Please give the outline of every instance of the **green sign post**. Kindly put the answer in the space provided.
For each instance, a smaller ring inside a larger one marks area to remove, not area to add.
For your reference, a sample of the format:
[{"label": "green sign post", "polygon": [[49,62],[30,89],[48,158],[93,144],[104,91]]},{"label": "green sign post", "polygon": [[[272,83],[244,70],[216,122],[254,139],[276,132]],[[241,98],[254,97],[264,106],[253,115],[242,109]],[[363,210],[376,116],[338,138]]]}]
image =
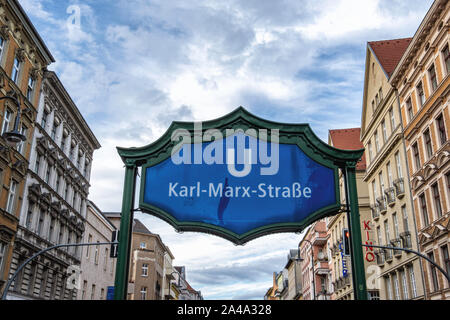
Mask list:
[{"label": "green sign post", "polygon": [[194,231],[215,234],[238,244],[242,244],[258,237],[272,233],[285,232],[300,232],[314,221],[342,212],[339,185],[339,169],[345,177],[347,210],[349,221],[355,299],[362,300],[367,299],[355,173],[355,167],[365,150],[340,150],[326,144],[315,135],[308,124],[279,123],[259,118],[240,107],[231,113],[218,119],[204,122],[173,122],[165,134],[152,144],[138,148],[117,148],[126,168],[121,217],[114,297],[119,300],[127,298],[128,276],[137,169],[141,168],[139,209],[162,219],[181,231]]}]

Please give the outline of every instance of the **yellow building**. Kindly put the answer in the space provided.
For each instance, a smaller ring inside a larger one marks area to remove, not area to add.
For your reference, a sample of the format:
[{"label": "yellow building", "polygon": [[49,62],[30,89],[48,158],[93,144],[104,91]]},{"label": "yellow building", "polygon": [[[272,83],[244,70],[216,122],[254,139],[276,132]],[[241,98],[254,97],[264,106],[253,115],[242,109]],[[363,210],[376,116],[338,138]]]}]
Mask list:
[{"label": "yellow building", "polygon": [[[449,50],[450,10],[450,2],[443,0],[436,0],[427,13],[388,82],[396,89],[399,99],[408,159],[408,171],[417,226],[420,251],[436,262],[450,274],[449,244],[450,200],[450,144],[449,139],[450,119],[449,114],[450,54]],[[449,283],[437,269],[427,262],[423,262],[426,294],[426,299],[450,299]]]},{"label": "yellow building", "polygon": [[[328,234],[328,255],[330,258],[329,264],[331,272],[333,287],[331,298],[333,300],[354,300],[352,285],[351,258],[343,255],[341,244],[342,243],[343,229],[348,227],[347,213],[341,213],[326,219]],[[363,180],[365,175],[366,165],[366,159],[364,154],[361,160],[356,167],[356,178],[358,194],[358,201],[360,216],[362,241],[366,244],[371,244],[374,239],[373,224],[371,220],[371,212],[370,208],[368,186]],[[361,128],[353,128],[349,129],[329,130],[328,144],[336,148],[352,150],[364,148],[360,138]],[[377,281],[370,281],[372,275],[376,270],[376,264],[374,250],[369,248],[363,248],[364,256],[364,262],[367,284],[367,290],[369,295],[369,299],[374,300],[379,299],[379,285]],[[340,172],[340,185],[341,203],[345,203],[345,197],[344,180]]]},{"label": "yellow building", "polygon": [[8,99],[0,100],[1,135],[0,140],[0,181],[1,185],[0,192],[0,292],[2,292],[8,275],[13,251],[13,247],[21,208],[26,174],[29,163],[30,148],[39,99],[43,71],[54,59],[28,18],[17,0],[1,0],[0,5],[0,98],[7,96],[13,97],[20,105],[21,117],[17,128],[27,139],[16,147],[9,147],[4,137],[4,133],[12,131],[15,127],[15,122],[18,112],[18,107],[14,100]]},{"label": "yellow building", "polygon": [[[416,225],[408,179],[407,162],[398,99],[395,91],[389,83],[392,72],[408,46],[411,38],[368,42],[366,55],[361,134],[361,140],[365,148],[367,168],[364,180],[368,185],[374,236],[373,244],[418,249],[418,239],[416,233]],[[380,288],[380,298],[389,300],[424,299],[424,293],[421,262],[415,254],[398,251],[380,249],[375,251],[378,268],[377,272]]]}]

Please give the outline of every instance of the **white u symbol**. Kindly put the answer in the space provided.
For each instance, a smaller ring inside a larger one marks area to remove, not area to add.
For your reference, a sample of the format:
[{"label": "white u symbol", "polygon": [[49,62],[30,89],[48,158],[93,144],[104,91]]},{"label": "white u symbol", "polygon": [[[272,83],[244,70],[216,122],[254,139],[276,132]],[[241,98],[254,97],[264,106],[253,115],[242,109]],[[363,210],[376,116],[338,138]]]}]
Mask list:
[{"label": "white u symbol", "polygon": [[251,149],[244,149],[244,168],[240,171],[236,170],[235,165],[235,150],[233,149],[227,149],[227,168],[230,174],[236,177],[244,177],[248,175],[251,171]]}]

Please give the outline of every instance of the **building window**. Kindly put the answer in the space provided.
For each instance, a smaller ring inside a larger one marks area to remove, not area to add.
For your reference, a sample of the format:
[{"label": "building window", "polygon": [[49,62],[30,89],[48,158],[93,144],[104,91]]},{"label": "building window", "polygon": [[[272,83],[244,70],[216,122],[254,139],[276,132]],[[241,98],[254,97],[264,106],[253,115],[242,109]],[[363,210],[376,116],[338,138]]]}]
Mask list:
[{"label": "building window", "polygon": [[421,167],[420,157],[419,153],[418,146],[417,142],[413,144],[412,148],[413,156],[415,163],[415,169],[416,171],[420,169]]},{"label": "building window", "polygon": [[30,76],[28,81],[27,90],[26,96],[29,101],[32,102],[33,98],[34,89],[35,85],[35,79],[34,79]]},{"label": "building window", "polygon": [[385,236],[386,240],[386,244],[389,244],[391,239],[390,234],[389,225],[388,220],[385,220],[384,222]]},{"label": "building window", "polygon": [[40,211],[39,215],[38,226],[37,224],[37,229],[36,233],[40,236],[43,228],[44,220],[44,215],[45,215],[44,211]]},{"label": "building window", "polygon": [[393,180],[391,166],[390,162],[388,162],[387,165],[388,182],[389,187],[392,187],[393,185]]},{"label": "building window", "polygon": [[103,261],[104,268],[103,268],[105,272],[107,269],[107,258],[109,254],[109,249],[107,248],[105,248],[104,259],[104,263]]},{"label": "building window", "polygon": [[429,221],[428,217],[427,208],[426,202],[425,195],[423,192],[419,197],[420,205],[422,213],[423,223],[423,227],[425,227],[429,225]]},{"label": "building window", "polygon": [[435,67],[433,63],[432,65],[428,70],[428,72],[431,84],[432,90],[433,91],[435,91],[437,87],[437,80],[436,76]]},{"label": "building window", "polygon": [[52,242],[53,236],[55,225],[55,218],[52,217],[51,220],[49,228],[48,237],[48,239],[51,243]]},{"label": "building window", "polygon": [[148,275],[148,264],[143,264],[142,267],[142,271],[141,276],[147,277]]},{"label": "building window", "polygon": [[380,148],[379,144],[378,131],[375,131],[374,135],[375,143],[376,152],[378,153]]},{"label": "building window", "polygon": [[446,67],[446,72],[449,73],[450,71],[450,57],[449,48],[448,43],[442,51],[443,59],[444,59],[444,63]]},{"label": "building window", "polygon": [[55,187],[55,191],[59,194],[60,177],[60,176],[57,172],[56,176]]},{"label": "building window", "polygon": [[421,81],[417,86],[416,88],[419,102],[421,108],[424,105],[425,101],[425,96],[422,83]]},{"label": "building window", "polygon": [[408,272],[410,277],[410,281],[412,294],[412,298],[416,298],[417,296],[416,282],[415,277],[414,270],[412,265],[409,265],[408,268]]},{"label": "building window", "polygon": [[[99,245],[95,246],[94,259],[94,261],[95,265],[98,265],[98,260],[99,246],[97,246]],[[98,240],[97,243],[99,242]]]},{"label": "building window", "polygon": [[[86,258],[89,258],[90,246],[86,246]],[[88,243],[92,243],[92,236],[93,235],[89,234],[88,239]]]},{"label": "building window", "polygon": [[9,130],[10,122],[11,124],[12,113],[10,109],[8,108],[6,108],[3,120],[1,135],[2,135]]},{"label": "building window", "polygon": [[379,95],[380,103],[383,99],[382,89],[380,86],[379,93]]},{"label": "building window", "polygon": [[382,130],[383,140],[385,144],[386,142],[388,137],[387,134],[387,130],[385,121],[383,120],[381,123]]},{"label": "building window", "polygon": [[400,270],[400,275],[402,283],[403,291],[403,298],[404,300],[408,300],[409,298],[408,287],[407,282],[407,278],[406,274],[404,270],[402,270],[401,272]]},{"label": "building window", "polygon": [[369,162],[370,161],[371,163],[373,159],[372,146],[370,140],[368,144]]},{"label": "building window", "polygon": [[3,270],[3,263],[4,261],[7,244],[4,242],[0,241],[0,272],[4,271]]},{"label": "building window", "polygon": [[393,218],[394,234],[395,239],[398,239],[399,237],[399,231],[397,215],[396,213],[393,213],[392,218]]},{"label": "building window", "polygon": [[0,37],[0,62],[2,59],[3,55],[6,41],[5,40],[3,37]]},{"label": "building window", "polygon": [[28,208],[26,219],[25,225],[28,230],[32,229],[31,228],[33,217],[33,213],[34,205],[32,205],[31,202]]},{"label": "building window", "polygon": [[393,276],[394,287],[395,297],[396,300],[401,300],[400,293],[399,283],[397,274],[394,273]]},{"label": "building window", "polygon": [[438,131],[438,133],[441,145],[443,145],[446,141],[447,140],[446,133],[445,125],[444,121],[443,116],[441,113],[436,119]]},{"label": "building window", "polygon": [[403,205],[401,209],[402,213],[403,223],[403,228],[404,232],[408,232],[409,231],[408,216],[406,209],[406,205]]},{"label": "building window", "polygon": [[44,180],[48,185],[50,180],[51,169],[50,165],[48,162],[45,175]]},{"label": "building window", "polygon": [[398,179],[401,179],[402,177],[402,173],[401,164],[400,155],[398,151],[395,155],[395,158],[397,170],[397,175]]},{"label": "building window", "polygon": [[424,133],[424,139],[425,147],[427,155],[427,159],[431,159],[432,155],[433,157],[433,152],[431,138],[429,129],[427,129]]},{"label": "building window", "polygon": [[92,284],[91,295],[90,299],[93,300],[95,299],[95,293],[96,285],[94,284]]},{"label": "building window", "polygon": [[406,106],[408,117],[409,122],[412,121],[412,120],[414,116],[413,108],[411,98],[408,98],[406,102]]},{"label": "building window", "polygon": [[86,291],[87,287],[87,282],[85,279],[83,282],[82,294],[81,299],[84,300],[85,298]]},{"label": "building window", "polygon": [[52,127],[51,132],[51,136],[52,140],[55,140],[56,136],[57,129],[57,125],[55,123]]},{"label": "building window", "polygon": [[440,195],[437,181],[436,183],[431,186],[432,190],[434,202],[436,213],[436,217],[438,218],[442,217],[442,209],[440,199]]},{"label": "building window", "polygon": [[17,84],[19,78],[19,74],[21,66],[21,63],[17,57],[14,58],[14,59],[11,76],[11,79]]},{"label": "building window", "polygon": [[389,114],[391,127],[391,132],[394,132],[395,128],[395,119],[394,114],[392,106],[389,110]]},{"label": "building window", "polygon": [[60,147],[63,152],[65,152],[65,143],[67,136],[68,135],[63,134],[61,141]]},{"label": "building window", "polygon": [[9,191],[7,200],[6,211],[11,214],[13,213],[14,206],[15,204],[16,190],[17,186],[17,182],[12,179],[11,179]]},{"label": "building window", "polygon": [[442,258],[443,263],[444,261],[444,271],[445,269],[447,273],[450,274],[450,263],[448,247],[447,245],[443,245],[441,248]]},{"label": "building window", "polygon": [[391,282],[389,277],[385,277],[386,289],[387,289],[388,297],[389,300],[393,300],[393,298],[392,287]]},{"label": "building window", "polygon": [[105,289],[103,288],[101,288],[100,300],[104,300],[104,295]]},{"label": "building window", "polygon": [[374,113],[375,109],[375,102],[373,99],[371,105],[372,103],[372,110]]},{"label": "building window", "polygon": [[45,130],[47,122],[48,116],[48,112],[44,109],[41,121],[41,127]]},{"label": "building window", "polygon": [[145,242],[141,242],[140,244],[140,248],[143,249],[147,248],[146,247],[146,243]]},{"label": "building window", "polygon": [[141,296],[141,300],[146,300],[147,298],[147,287],[141,287],[141,292],[140,290]]},{"label": "building window", "polygon": [[[437,275],[436,268],[433,264],[429,264],[430,267],[431,281],[433,285],[433,292],[435,292],[439,290],[439,285]],[[429,259],[434,262],[435,262],[434,258],[434,254],[432,251],[427,254]]]},{"label": "building window", "polygon": [[[26,141],[22,141],[18,144],[17,149],[17,151],[21,154],[23,155],[25,150]],[[27,137],[28,128],[23,124],[22,124],[21,128],[20,133],[26,137]]]},{"label": "building window", "polygon": [[36,154],[35,165],[35,172],[38,176],[39,175],[39,171],[40,167],[41,159],[42,156],[40,154]]},{"label": "building window", "polygon": [[383,175],[382,171],[380,171],[379,174],[379,180],[380,186],[381,196],[384,196],[384,188],[385,190]]}]

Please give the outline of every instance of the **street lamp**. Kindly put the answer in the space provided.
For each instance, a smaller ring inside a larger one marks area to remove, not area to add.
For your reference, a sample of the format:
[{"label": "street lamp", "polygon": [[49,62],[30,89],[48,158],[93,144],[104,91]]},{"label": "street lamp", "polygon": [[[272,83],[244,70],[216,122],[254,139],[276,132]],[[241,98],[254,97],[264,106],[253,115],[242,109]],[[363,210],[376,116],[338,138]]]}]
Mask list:
[{"label": "street lamp", "polygon": [[10,147],[14,148],[20,143],[26,140],[26,137],[21,133],[20,132],[18,127],[19,127],[21,113],[21,109],[20,104],[17,99],[11,96],[2,96],[4,97],[0,97],[0,100],[7,99],[13,100],[18,109],[16,118],[15,119],[14,127],[12,131],[6,132],[3,134],[3,138],[5,139],[7,143]]}]

